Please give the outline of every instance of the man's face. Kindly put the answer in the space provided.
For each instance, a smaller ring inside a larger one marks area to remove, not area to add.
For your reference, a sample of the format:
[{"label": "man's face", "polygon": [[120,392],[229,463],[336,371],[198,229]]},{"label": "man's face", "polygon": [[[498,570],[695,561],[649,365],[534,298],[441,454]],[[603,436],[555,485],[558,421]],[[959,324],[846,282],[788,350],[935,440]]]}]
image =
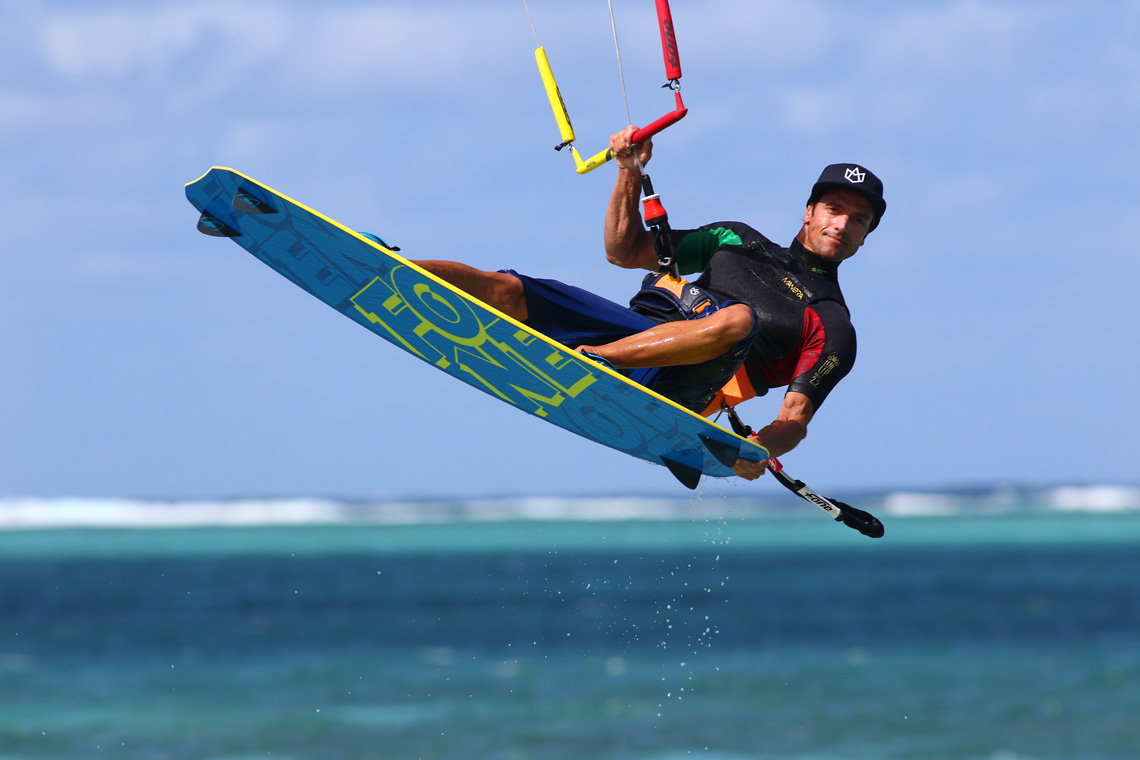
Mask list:
[{"label": "man's face", "polygon": [[852,257],[863,243],[874,217],[874,210],[870,202],[860,194],[849,190],[838,189],[824,192],[816,203],[806,209],[803,228],[797,237],[805,248],[819,258],[837,263]]}]

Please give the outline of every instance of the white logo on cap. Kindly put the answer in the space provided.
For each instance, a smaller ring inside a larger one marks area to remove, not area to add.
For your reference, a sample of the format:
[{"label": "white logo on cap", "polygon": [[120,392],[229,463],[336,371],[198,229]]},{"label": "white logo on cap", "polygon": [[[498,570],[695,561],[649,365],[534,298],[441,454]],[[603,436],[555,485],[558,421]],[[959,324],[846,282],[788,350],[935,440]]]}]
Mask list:
[{"label": "white logo on cap", "polygon": [[845,177],[849,182],[857,184],[865,181],[865,172],[860,171],[858,167],[849,167],[845,173]]}]

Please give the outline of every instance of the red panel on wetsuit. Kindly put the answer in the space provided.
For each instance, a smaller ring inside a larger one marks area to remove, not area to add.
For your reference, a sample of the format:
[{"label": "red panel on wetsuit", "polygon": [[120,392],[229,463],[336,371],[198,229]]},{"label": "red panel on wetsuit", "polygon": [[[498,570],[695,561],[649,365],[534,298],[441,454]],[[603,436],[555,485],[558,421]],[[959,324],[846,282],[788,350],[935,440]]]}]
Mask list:
[{"label": "red panel on wetsuit", "polygon": [[812,307],[806,307],[804,311],[803,326],[798,346],[778,362],[761,365],[763,376],[769,387],[779,387],[788,385],[794,378],[810,371],[820,360],[826,340],[826,334],[823,323],[817,312]]}]

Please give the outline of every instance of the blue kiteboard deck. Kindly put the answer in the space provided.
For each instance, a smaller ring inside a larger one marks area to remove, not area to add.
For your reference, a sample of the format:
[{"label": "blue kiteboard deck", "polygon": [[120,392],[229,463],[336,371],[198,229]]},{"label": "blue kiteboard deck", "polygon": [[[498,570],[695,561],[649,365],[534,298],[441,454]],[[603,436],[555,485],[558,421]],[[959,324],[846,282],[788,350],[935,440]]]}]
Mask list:
[{"label": "blue kiteboard deck", "polygon": [[200,213],[198,229],[209,235],[231,239],[291,282],[381,337],[447,373],[519,409],[596,442],[669,469],[684,485],[695,489],[702,474],[727,478],[737,457],[760,462],[768,453],[761,447],[549,339],[421,269],[385,247],[235,171],[217,166],[186,187],[187,197]]}]

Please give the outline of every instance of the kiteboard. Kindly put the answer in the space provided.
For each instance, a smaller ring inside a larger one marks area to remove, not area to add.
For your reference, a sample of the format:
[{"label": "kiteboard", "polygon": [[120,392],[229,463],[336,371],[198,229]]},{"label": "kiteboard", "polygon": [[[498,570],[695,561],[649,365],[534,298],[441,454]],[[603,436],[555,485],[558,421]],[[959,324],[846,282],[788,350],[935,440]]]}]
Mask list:
[{"label": "kiteboard", "polygon": [[216,166],[186,186],[186,197],[200,213],[198,229],[207,235],[231,239],[286,279],[377,335],[431,365],[509,405],[590,440],[666,468],[687,487],[696,488],[702,476],[729,477],[738,458],[758,462],[768,458],[767,450],[535,331],[406,260],[378,239],[371,239],[233,170]]}]

